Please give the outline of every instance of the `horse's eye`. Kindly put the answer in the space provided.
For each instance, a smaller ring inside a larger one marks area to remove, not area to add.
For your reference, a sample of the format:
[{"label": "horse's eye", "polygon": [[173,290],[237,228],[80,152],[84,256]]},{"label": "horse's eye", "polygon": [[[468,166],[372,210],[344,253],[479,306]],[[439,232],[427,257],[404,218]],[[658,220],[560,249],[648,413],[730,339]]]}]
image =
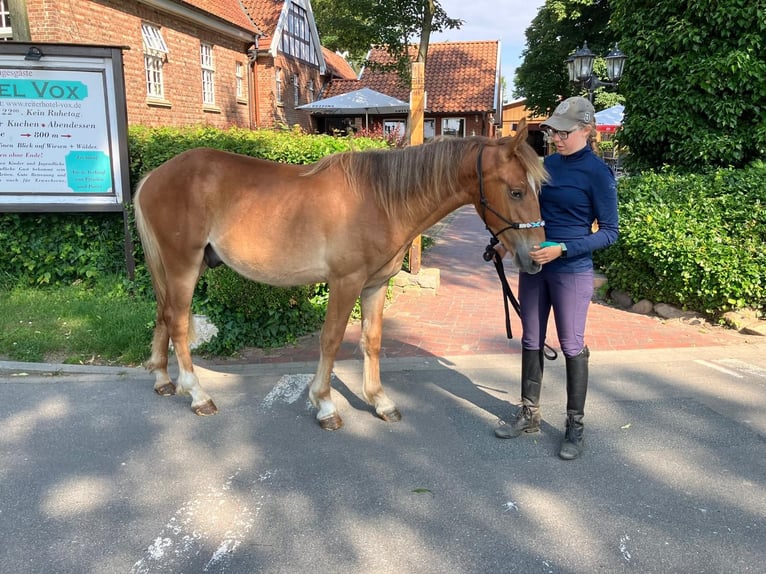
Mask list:
[{"label": "horse's eye", "polygon": [[511,189],[510,188],[509,193],[512,199],[522,199],[523,195],[523,190],[517,189]]}]

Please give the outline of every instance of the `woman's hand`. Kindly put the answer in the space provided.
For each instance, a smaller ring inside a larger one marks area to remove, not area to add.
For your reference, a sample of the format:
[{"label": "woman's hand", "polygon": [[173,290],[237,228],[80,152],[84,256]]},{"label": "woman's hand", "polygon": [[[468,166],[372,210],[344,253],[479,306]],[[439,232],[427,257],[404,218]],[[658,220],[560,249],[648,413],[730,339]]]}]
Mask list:
[{"label": "woman's hand", "polygon": [[562,255],[562,248],[560,244],[550,246],[542,247],[538,245],[533,246],[533,248],[530,252],[530,256],[532,260],[542,265],[558,258]]}]

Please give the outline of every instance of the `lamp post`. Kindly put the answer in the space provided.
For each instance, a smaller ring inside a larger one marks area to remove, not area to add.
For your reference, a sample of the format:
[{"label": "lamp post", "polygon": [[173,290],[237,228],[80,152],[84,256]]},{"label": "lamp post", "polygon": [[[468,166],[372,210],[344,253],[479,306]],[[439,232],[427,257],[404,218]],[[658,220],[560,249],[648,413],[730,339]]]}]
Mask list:
[{"label": "lamp post", "polygon": [[569,81],[575,84],[581,84],[583,88],[587,90],[589,99],[592,103],[594,91],[601,86],[615,87],[620,81],[627,58],[624,53],[620,51],[616,44],[606,57],[608,82],[601,81],[593,72],[593,64],[596,57],[584,41],[583,47],[578,49],[565,60],[568,73]]}]

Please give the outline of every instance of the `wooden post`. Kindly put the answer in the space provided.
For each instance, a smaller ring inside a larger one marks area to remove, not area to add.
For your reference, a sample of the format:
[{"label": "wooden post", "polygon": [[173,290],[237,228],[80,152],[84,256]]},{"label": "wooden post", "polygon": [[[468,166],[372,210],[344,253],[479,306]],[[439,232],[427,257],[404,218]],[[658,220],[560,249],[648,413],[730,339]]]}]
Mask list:
[{"label": "wooden post", "polygon": [[[410,139],[410,145],[419,145],[423,143],[424,137],[424,121],[425,87],[424,77],[425,65],[423,62],[412,62],[412,77],[410,99],[409,123]],[[408,255],[409,259],[409,273],[414,274],[419,273],[421,265],[421,258],[422,240],[419,234],[412,243],[409,249]]]},{"label": "wooden post", "polygon": [[14,41],[19,41],[32,42],[30,30],[26,0],[11,0],[5,4],[8,6],[9,14],[12,25],[12,36]]}]

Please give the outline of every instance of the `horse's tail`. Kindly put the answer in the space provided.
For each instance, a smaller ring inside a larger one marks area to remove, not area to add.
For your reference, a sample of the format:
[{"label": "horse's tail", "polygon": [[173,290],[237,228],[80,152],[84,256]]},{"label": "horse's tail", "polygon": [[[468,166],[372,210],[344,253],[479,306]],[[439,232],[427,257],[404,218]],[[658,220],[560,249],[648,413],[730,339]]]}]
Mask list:
[{"label": "horse's tail", "polygon": [[[142,244],[146,264],[151,278],[157,304],[157,321],[161,320],[161,315],[165,307],[167,295],[167,282],[164,264],[154,230],[145,217],[141,203],[141,192],[151,175],[151,171],[137,185],[133,200],[136,225]],[[189,313],[188,341],[193,341],[197,338],[191,308]]]},{"label": "horse's tail", "polygon": [[152,282],[158,306],[158,309],[163,309],[166,298],[167,286],[165,272],[154,231],[144,215],[141,203],[141,193],[145,184],[151,175],[151,172],[139,182],[134,195],[134,209],[137,229],[139,234],[144,253],[145,260]]}]

